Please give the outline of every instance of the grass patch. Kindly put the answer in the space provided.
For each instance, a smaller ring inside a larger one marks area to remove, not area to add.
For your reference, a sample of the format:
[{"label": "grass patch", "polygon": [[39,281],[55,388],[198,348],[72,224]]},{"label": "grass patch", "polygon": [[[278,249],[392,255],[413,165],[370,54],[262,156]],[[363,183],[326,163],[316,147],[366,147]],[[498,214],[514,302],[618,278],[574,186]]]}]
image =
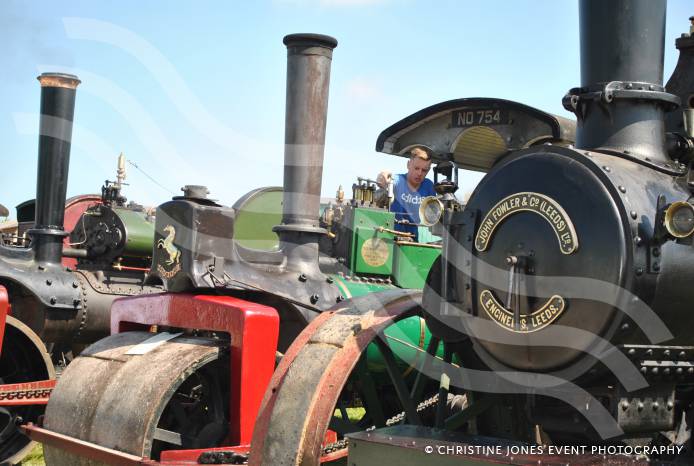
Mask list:
[{"label": "grass patch", "polygon": [[[360,420],[365,414],[365,409],[361,407],[359,408],[346,408],[347,414],[350,422],[356,422]],[[334,410],[334,417],[342,418],[342,415],[339,409]]]},{"label": "grass patch", "polygon": [[20,464],[23,466],[45,466],[42,444],[38,443],[34,447],[30,452],[24,459]]}]

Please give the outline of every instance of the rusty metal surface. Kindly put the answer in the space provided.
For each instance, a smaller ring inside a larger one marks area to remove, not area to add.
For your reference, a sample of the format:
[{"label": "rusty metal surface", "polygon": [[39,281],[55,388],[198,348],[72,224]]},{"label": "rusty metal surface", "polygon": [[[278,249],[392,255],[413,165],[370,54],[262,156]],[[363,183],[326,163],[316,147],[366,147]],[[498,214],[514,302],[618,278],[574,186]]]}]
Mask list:
[{"label": "rusty metal surface", "polygon": [[44,449],[48,447],[57,447],[73,454],[85,457],[85,461],[94,462],[96,463],[86,463],[79,461],[72,464],[117,464],[120,466],[130,466],[153,465],[158,463],[138,456],[107,448],[101,446],[44,429],[32,424],[23,426],[23,430],[33,440],[44,444]]},{"label": "rusty metal surface", "polygon": [[[350,448],[356,451],[364,444],[376,444],[385,447],[380,449],[372,449],[366,461],[361,460],[356,463],[362,466],[385,466],[388,460],[396,457],[395,449],[407,450],[402,456],[411,458],[413,462],[400,465],[416,464],[423,459],[427,460],[427,464],[436,464],[437,459],[443,463],[445,459],[447,464],[503,464],[517,466],[596,466],[600,465],[617,466],[632,466],[663,465],[670,464],[662,462],[653,463],[644,458],[616,455],[527,454],[513,453],[506,449],[515,448],[530,447],[530,445],[494,438],[468,435],[419,426],[403,425],[378,429],[374,431],[349,434]],[[449,449],[447,454],[437,454],[438,447]],[[356,460],[356,455],[350,451],[350,461]],[[431,452],[424,451],[426,447],[435,449]]]},{"label": "rusty metal surface", "polygon": [[331,317],[308,327],[290,348],[291,359],[283,361],[271,383],[263,403],[254,434],[249,461],[251,465],[294,465],[311,466],[319,464],[324,437],[341,391],[348,377],[365,348],[378,333],[396,318],[405,315],[418,307],[421,293],[401,290],[373,294],[344,302]]},{"label": "rusty metal surface", "polygon": [[[167,342],[144,355],[126,355],[132,347],[150,338],[152,334],[145,332],[129,332],[115,335],[100,341],[86,349],[83,354],[69,365],[55,389],[46,410],[45,427],[57,433],[141,457],[149,457],[152,447],[154,432],[160,417],[172,394],[185,379],[198,369],[220,357],[220,350],[215,342],[181,337]],[[44,449],[47,465],[92,465],[101,463],[82,458],[78,458],[68,452],[48,446]]]}]

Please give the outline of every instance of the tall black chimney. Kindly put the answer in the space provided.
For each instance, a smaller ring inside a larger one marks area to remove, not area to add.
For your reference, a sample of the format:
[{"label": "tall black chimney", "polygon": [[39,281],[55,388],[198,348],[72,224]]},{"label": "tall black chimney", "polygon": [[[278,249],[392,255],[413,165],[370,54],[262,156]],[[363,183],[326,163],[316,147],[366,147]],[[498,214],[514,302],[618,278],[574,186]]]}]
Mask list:
[{"label": "tall black chimney", "polygon": [[37,262],[56,263],[61,262],[63,237],[67,235],[63,228],[65,206],[76,89],[80,82],[76,76],[57,73],[44,73],[38,77],[41,87],[41,105],[36,203],[35,228],[28,231],[32,238],[32,244]]},{"label": "tall black chimney", "polygon": [[279,235],[281,248],[287,258],[287,269],[308,273],[318,272],[318,239],[327,232],[319,226],[319,213],[331,62],[333,50],[338,44],[335,38],[317,34],[290,34],[283,39],[288,51],[285,129],[283,223],[273,228]]},{"label": "tall black chimney", "polygon": [[665,92],[663,85],[663,68],[666,10],[666,0],[580,0],[581,87],[573,89],[564,97],[564,106],[575,113],[578,118],[576,148],[621,152],[643,161],[663,165],[669,163],[666,150],[664,118],[664,112],[677,106],[680,102],[677,97]]}]

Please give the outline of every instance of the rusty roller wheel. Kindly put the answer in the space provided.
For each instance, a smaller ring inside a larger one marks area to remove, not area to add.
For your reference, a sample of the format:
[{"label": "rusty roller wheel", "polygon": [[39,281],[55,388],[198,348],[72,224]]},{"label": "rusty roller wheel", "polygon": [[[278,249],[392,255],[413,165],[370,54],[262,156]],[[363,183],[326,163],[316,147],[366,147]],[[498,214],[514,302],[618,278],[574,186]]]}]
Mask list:
[{"label": "rusty roller wheel", "polygon": [[[0,359],[0,384],[8,384],[50,379],[56,378],[53,365],[40,338],[27,326],[11,316],[7,316],[2,352]],[[34,443],[17,429],[19,422],[37,422],[39,417],[44,411],[44,406],[37,406],[0,407],[0,464],[14,464],[18,462],[30,451]]]},{"label": "rusty roller wheel", "polygon": [[[407,367],[394,351],[393,337],[384,337],[382,330],[399,320],[420,313],[421,292],[399,290],[372,294],[346,301],[311,324],[290,347],[276,370],[264,399],[254,432],[249,465],[311,466],[346,457],[345,443],[338,442],[338,447],[324,444],[328,428],[338,434],[338,439],[348,433],[405,421],[410,424],[442,425],[450,411],[443,411],[438,407],[447,405],[433,400],[441,398],[436,374],[424,366],[438,353],[439,339],[431,338],[427,351],[417,358],[416,370]],[[386,371],[380,377],[368,368],[366,347],[373,342],[384,361]],[[450,362],[451,352],[445,351],[444,360]],[[350,408],[356,415],[357,419],[350,419]],[[442,394],[449,404],[449,394]]]},{"label": "rusty roller wheel", "polygon": [[[217,340],[198,338],[176,337],[143,354],[126,354],[135,346],[151,338],[154,334],[143,332],[126,332],[103,339],[88,348],[66,368],[49,401],[44,422],[48,429],[109,448],[156,460],[164,450],[209,447],[218,445],[227,434],[228,416],[228,385],[229,361],[227,353]],[[76,457],[64,451],[45,446],[46,465],[53,466],[94,465],[99,463]]]}]

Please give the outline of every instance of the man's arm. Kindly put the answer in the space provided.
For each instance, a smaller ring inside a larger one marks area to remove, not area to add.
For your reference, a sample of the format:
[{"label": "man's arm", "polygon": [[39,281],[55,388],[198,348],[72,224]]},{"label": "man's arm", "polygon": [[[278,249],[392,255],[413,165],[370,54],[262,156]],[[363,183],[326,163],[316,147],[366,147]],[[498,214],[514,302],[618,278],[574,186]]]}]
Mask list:
[{"label": "man's arm", "polygon": [[379,173],[377,177],[376,181],[380,188],[385,189],[386,189],[389,182],[393,179],[391,171],[385,170]]}]

